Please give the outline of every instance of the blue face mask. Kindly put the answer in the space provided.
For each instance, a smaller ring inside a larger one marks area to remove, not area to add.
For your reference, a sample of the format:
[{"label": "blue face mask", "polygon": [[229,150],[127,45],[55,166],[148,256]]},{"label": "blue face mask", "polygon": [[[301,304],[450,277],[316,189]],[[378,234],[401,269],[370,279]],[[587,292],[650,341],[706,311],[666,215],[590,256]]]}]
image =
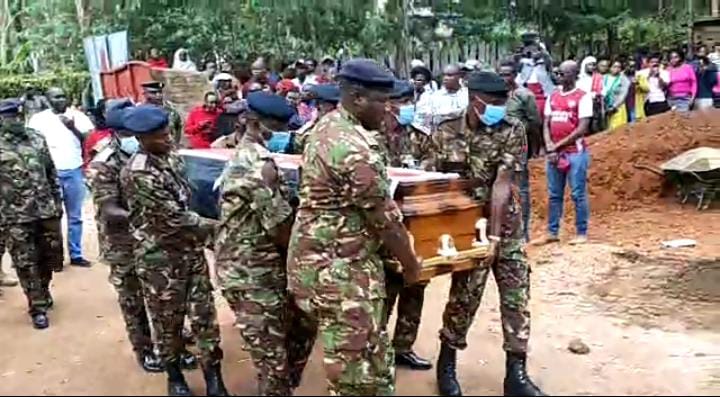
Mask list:
[{"label": "blue face mask", "polygon": [[490,126],[494,126],[501,122],[505,118],[506,114],[506,106],[501,106],[488,104],[481,100],[480,101],[485,104],[485,109],[483,114],[480,114],[476,111],[478,117],[485,125]]},{"label": "blue face mask", "polygon": [[397,119],[399,124],[405,126],[410,125],[414,119],[415,109],[414,105],[404,105],[399,108],[399,113]]},{"label": "blue face mask", "polygon": [[120,149],[127,154],[131,155],[135,153],[139,150],[139,141],[134,137],[124,137],[120,138]]}]

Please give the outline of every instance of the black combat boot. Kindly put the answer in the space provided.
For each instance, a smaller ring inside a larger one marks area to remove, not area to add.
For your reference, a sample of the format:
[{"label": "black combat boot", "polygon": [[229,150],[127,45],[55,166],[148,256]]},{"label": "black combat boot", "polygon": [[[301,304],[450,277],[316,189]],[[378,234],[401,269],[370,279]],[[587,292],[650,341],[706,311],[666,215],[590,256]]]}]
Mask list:
[{"label": "black combat boot", "polygon": [[410,352],[398,353],[395,354],[395,362],[396,366],[408,368],[414,370],[428,370],[432,369],[432,365],[430,361],[419,356],[413,351],[408,351]]},{"label": "black combat boot", "polygon": [[506,374],[504,382],[504,396],[546,396],[532,381],[529,377],[526,371],[526,354],[522,353],[512,353],[508,352],[506,362]]},{"label": "black combat boot", "polygon": [[186,349],[180,354],[180,363],[181,369],[186,370],[194,370],[198,368],[198,364],[196,356],[191,352]]},{"label": "black combat boot", "polygon": [[164,371],[165,369],[162,364],[162,360],[150,349],[136,354],[139,365],[143,368],[144,371],[151,373],[159,373]]},{"label": "black combat boot", "polygon": [[49,327],[49,321],[47,315],[43,313],[32,314],[32,321],[34,328],[40,330],[45,329]]},{"label": "black combat boot", "polygon": [[193,396],[192,392],[191,392],[177,361],[166,362],[166,371],[168,378],[168,396]]},{"label": "black combat boot", "polygon": [[229,396],[224,383],[221,370],[221,365],[222,364],[218,363],[203,369],[204,376],[206,383],[206,396]]},{"label": "black combat boot", "polygon": [[462,396],[461,388],[457,380],[456,371],[456,350],[445,343],[441,343],[440,355],[437,362],[436,372],[439,394],[442,396]]}]

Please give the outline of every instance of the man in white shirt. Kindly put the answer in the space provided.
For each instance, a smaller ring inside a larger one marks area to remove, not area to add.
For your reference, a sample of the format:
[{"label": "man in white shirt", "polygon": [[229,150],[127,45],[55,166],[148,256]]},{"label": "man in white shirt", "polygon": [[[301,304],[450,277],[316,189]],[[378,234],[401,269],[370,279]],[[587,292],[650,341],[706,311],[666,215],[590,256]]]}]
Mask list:
[{"label": "man in white shirt", "polygon": [[58,173],[67,219],[68,250],[71,258],[70,265],[88,267],[92,264],[83,258],[82,251],[82,209],[85,192],[85,184],[81,167],[83,163],[82,154],[82,142],[94,127],[89,118],[81,112],[67,107],[67,97],[61,88],[49,88],[47,95],[51,108],[35,114],[31,119],[28,126],[44,136],[50,150],[50,153]]},{"label": "man in white shirt", "polygon": [[454,64],[446,66],[443,77],[443,87],[433,94],[431,108],[432,108],[433,124],[436,126],[446,120],[456,118],[467,109],[469,102],[469,95],[467,89],[461,85],[462,72],[459,66]]}]

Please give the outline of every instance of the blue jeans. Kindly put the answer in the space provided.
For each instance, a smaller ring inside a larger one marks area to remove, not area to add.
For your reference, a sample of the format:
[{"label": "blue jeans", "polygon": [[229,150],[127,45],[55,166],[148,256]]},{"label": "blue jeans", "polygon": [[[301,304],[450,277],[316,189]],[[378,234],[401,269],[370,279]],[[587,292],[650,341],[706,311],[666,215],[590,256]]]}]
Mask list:
[{"label": "blue jeans", "polygon": [[570,163],[570,168],[566,173],[559,171],[554,164],[547,162],[546,166],[547,182],[549,198],[549,208],[548,231],[550,235],[555,236],[559,234],[560,221],[563,215],[564,197],[565,185],[569,182],[573,202],[574,200],[576,216],[576,232],[578,236],[586,236],[587,234],[589,215],[589,207],[587,189],[587,172],[590,161],[590,154],[586,151],[579,153],[568,154],[568,159]]},{"label": "blue jeans", "polygon": [[522,172],[516,174],[519,180],[518,183],[522,212],[523,229],[525,241],[529,241],[529,231],[531,208],[528,162],[528,154],[525,153],[521,161]]},{"label": "blue jeans", "polygon": [[58,174],[65,210],[67,217],[67,227],[68,249],[71,259],[80,259],[83,257],[82,252],[82,210],[85,192],[85,186],[83,174],[81,168],[67,170],[58,170]]}]

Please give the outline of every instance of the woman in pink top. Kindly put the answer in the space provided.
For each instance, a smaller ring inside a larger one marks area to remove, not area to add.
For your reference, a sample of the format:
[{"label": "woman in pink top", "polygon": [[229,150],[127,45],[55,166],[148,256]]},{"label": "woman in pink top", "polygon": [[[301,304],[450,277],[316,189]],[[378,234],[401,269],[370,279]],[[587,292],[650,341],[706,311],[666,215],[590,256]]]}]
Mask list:
[{"label": "woman in pink top", "polygon": [[673,51],[670,55],[670,66],[668,69],[670,76],[670,81],[668,87],[668,101],[671,107],[681,112],[689,112],[697,94],[697,80],[695,72],[692,66],[684,62],[684,56],[678,51]]}]

